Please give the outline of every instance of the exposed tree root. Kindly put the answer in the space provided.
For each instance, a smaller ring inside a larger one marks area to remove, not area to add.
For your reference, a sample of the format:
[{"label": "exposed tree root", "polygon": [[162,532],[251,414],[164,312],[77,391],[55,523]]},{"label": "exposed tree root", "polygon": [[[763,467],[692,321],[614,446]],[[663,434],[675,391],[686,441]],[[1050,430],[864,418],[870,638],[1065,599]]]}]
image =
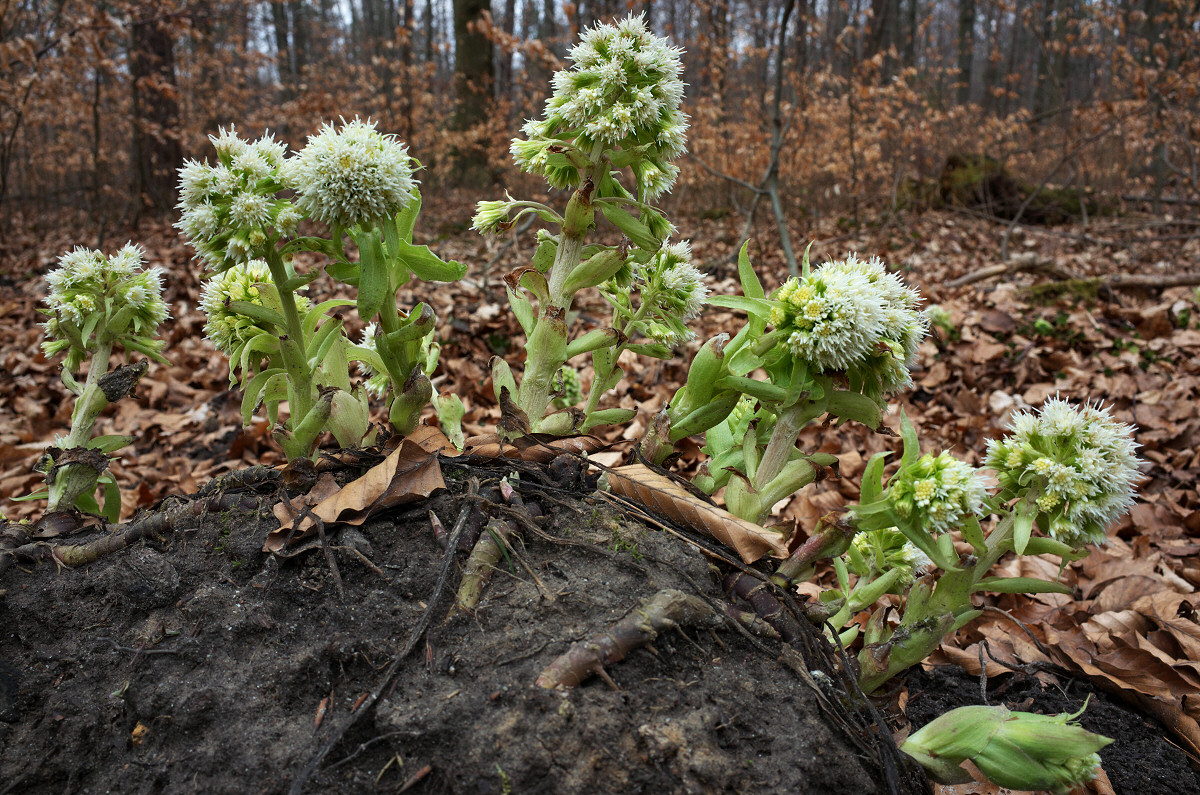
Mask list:
[{"label": "exposed tree root", "polygon": [[217,493],[207,498],[184,501],[177,498],[171,500],[161,510],[136,517],[125,525],[110,525],[111,534],[87,543],[54,545],[44,541],[26,543],[11,549],[0,550],[0,576],[18,559],[27,562],[52,560],[61,565],[71,567],[83,566],[111,553],[122,550],[148,536],[158,536],[170,531],[180,522],[206,513],[235,509],[246,511],[258,510],[261,506],[260,498],[248,495]]},{"label": "exposed tree root", "polygon": [[628,615],[609,629],[574,644],[547,667],[534,683],[541,688],[573,687],[595,673],[611,683],[604,669],[605,665],[622,660],[634,649],[652,643],[661,631],[684,626],[715,628],[722,625],[724,619],[704,600],[675,589],[665,589],[646,599]]}]

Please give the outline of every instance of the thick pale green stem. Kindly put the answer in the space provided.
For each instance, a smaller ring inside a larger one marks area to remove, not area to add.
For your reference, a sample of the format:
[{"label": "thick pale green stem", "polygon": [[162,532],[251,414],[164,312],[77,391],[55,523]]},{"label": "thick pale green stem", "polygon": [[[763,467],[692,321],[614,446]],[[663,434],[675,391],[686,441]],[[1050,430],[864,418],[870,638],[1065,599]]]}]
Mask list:
[{"label": "thick pale green stem", "polygon": [[777,417],[771,438],[760,462],[754,480],[755,488],[761,490],[775,478],[789,461],[800,431],[810,421],[824,412],[824,404],[816,404],[803,400],[783,410]]},{"label": "thick pale green stem", "polygon": [[267,247],[266,262],[278,292],[287,328],[287,340],[281,340],[281,353],[288,376],[288,394],[290,414],[289,424],[293,427],[303,421],[313,406],[312,372],[307,360],[305,340],[293,290],[283,287],[290,277],[278,251],[272,247]]},{"label": "thick pale green stem", "polygon": [[[85,446],[90,438],[96,418],[108,402],[99,384],[100,378],[106,374],[113,346],[111,342],[97,342],[96,350],[92,354],[87,376],[83,389],[77,400],[73,413],[71,431],[64,444],[64,449]],[[102,327],[97,332],[97,339],[104,337],[105,331]]]},{"label": "thick pale green stem", "polygon": [[601,156],[598,151],[593,158],[594,165],[586,171],[582,185],[573,195],[568,207],[554,262],[548,277],[548,301],[539,308],[538,322],[527,344],[527,360],[518,392],[517,404],[527,416],[532,430],[536,431],[544,416],[548,405],[553,376],[564,363],[568,332],[566,316],[573,300],[573,294],[567,294],[565,288],[568,278],[581,262],[586,232],[591,222],[591,194],[594,188],[594,179],[600,166],[594,162]]}]

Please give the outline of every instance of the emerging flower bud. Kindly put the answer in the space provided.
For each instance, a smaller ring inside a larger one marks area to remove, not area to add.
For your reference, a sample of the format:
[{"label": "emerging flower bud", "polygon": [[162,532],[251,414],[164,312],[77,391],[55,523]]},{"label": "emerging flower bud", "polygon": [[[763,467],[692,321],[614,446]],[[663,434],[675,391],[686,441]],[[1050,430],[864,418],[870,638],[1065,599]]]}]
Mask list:
[{"label": "emerging flower bud", "polygon": [[1114,422],[1107,409],[1091,405],[1076,407],[1064,400],[1054,398],[1046,401],[1037,415],[1024,412],[1014,415],[1010,422],[1010,434],[999,441],[993,440],[988,443],[987,465],[996,470],[1003,499],[1019,497],[1032,488],[1038,491],[1037,505],[1047,516],[1049,532],[1056,539],[1075,547],[1104,543],[1106,528],[1130,509],[1139,472],[1132,426]]},{"label": "emerging flower bud", "polygon": [[[242,301],[263,307],[264,303],[261,291],[274,289],[267,264],[261,260],[252,260],[243,264],[236,265],[206,281],[202,289],[200,307],[208,318],[203,331],[217,349],[231,357],[240,346],[259,334],[277,334],[278,330],[264,327],[259,321],[239,313],[229,308],[229,301]],[[302,296],[296,295],[297,309],[302,312],[308,308],[310,302]]]},{"label": "emerging flower bud", "polygon": [[477,206],[477,211],[473,219],[472,228],[480,234],[492,233],[498,231],[507,220],[511,203],[507,201],[480,201]]},{"label": "emerging flower bud", "polygon": [[315,220],[348,228],[357,225],[381,224],[391,219],[414,199],[416,184],[407,147],[394,137],[376,132],[374,122],[356,119],[337,129],[326,123],[319,133],[309,137],[307,144],[285,170],[288,183],[297,191],[296,206]]},{"label": "emerging flower bud", "polygon": [[1003,787],[1016,790],[1049,790],[1062,794],[1094,778],[1100,765],[1099,750],[1111,743],[1111,739],[1087,731],[1071,721],[1081,713],[1049,715],[1010,711],[1002,706],[968,706],[952,710],[924,726],[899,747],[923,765],[932,778],[946,784],[970,782],[971,777],[959,764],[969,758],[989,780]]},{"label": "emerging flower bud", "polygon": [[877,576],[893,570],[901,570],[900,578],[892,592],[897,593],[903,592],[919,577],[932,570],[934,566],[930,558],[913,544],[897,528],[885,528],[879,530],[862,532],[856,535],[851,543],[852,551],[847,558],[848,568],[859,576]]},{"label": "emerging flower bud", "polygon": [[[690,244],[685,241],[671,245],[664,245],[648,263],[628,273],[619,273],[601,287],[602,294],[622,313],[631,317],[638,313],[640,318],[635,325],[638,331],[659,342],[672,345],[692,339],[693,333],[684,322],[698,316],[706,302],[709,290],[703,281],[708,277],[692,264]],[[634,313],[630,296],[634,289],[640,294],[643,310]]]},{"label": "emerging flower bud", "polygon": [[552,401],[554,406],[559,409],[565,409],[577,405],[583,398],[583,389],[579,374],[576,370],[568,365],[564,365],[559,371],[554,384],[558,394]]}]

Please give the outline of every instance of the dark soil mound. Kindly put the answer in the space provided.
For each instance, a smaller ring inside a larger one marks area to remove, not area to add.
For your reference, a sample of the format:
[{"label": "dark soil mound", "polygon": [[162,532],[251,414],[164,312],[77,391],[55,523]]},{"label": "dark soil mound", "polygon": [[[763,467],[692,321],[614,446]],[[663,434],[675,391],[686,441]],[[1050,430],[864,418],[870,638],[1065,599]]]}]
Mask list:
[{"label": "dark soil mound", "polygon": [[[269,793],[293,791],[300,780],[305,792],[624,793],[854,793],[921,790],[923,784],[901,783],[877,725],[842,707],[836,670],[810,677],[820,659],[789,667],[779,645],[726,630],[668,632],[608,670],[617,689],[594,677],[575,689],[554,692],[532,686],[539,673],[569,645],[609,626],[660,589],[674,588],[720,601],[719,576],[693,545],[613,516],[581,494],[558,494],[541,523],[543,535],[528,532],[493,578],[475,613],[443,621],[458,573],[434,605],[434,620],[410,656],[391,666],[434,596],[443,554],[430,531],[429,508],[450,528],[468,501],[452,493],[328,537],[345,595],[320,547],[283,561],[260,552],[266,533],[278,524],[268,511],[208,514],[179,525],[170,533],[73,571],[43,564],[30,571],[8,570],[0,603],[0,791],[25,793],[142,792]],[[341,736],[310,774],[304,772],[319,750]]]}]

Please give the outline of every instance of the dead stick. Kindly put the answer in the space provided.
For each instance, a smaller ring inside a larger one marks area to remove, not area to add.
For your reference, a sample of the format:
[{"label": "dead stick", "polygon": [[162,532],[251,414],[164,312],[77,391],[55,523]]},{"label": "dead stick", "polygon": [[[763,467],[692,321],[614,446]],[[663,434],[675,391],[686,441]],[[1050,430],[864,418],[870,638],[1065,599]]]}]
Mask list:
[{"label": "dead stick", "polygon": [[1039,270],[1049,272],[1062,278],[1075,278],[1074,274],[1068,273],[1050,261],[1034,253],[1026,253],[1015,256],[1009,261],[980,269],[946,283],[946,288],[955,288],[1000,276],[1015,273]]}]

